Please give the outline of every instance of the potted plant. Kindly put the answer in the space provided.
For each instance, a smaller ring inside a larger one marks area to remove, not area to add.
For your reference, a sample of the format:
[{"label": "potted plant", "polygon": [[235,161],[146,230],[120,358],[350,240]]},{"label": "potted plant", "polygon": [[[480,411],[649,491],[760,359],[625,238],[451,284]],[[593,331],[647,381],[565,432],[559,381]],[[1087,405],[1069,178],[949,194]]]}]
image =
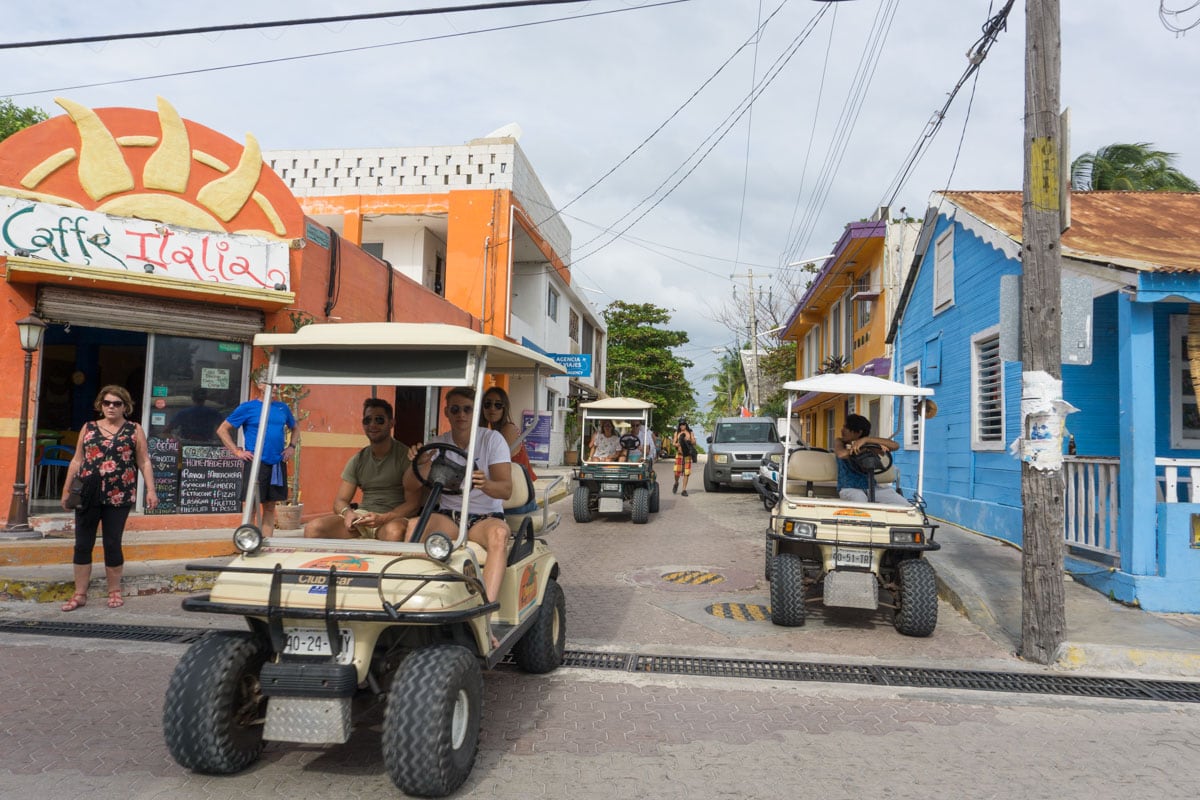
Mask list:
[{"label": "potted plant", "polygon": [[580,440],[580,425],[577,411],[573,409],[564,415],[564,464],[568,466],[578,465],[580,461],[580,454],[578,448]]}]

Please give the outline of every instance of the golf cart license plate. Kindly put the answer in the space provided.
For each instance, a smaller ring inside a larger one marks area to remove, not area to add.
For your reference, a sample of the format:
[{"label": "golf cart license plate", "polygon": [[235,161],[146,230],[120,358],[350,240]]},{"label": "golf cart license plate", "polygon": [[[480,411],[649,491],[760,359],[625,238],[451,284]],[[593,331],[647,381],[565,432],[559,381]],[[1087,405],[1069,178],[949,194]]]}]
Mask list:
[{"label": "golf cart license plate", "polygon": [[835,550],[835,565],[839,567],[854,567],[871,568],[873,558],[871,549],[857,548],[839,548]]},{"label": "golf cart license plate", "polygon": [[[284,631],[286,640],[284,654],[291,655],[320,656],[330,656],[332,651],[327,633],[324,629],[317,629],[293,627],[287,627]],[[340,629],[341,651],[338,658],[338,663],[349,663],[352,659],[354,648],[354,636],[352,631],[348,629]]]}]

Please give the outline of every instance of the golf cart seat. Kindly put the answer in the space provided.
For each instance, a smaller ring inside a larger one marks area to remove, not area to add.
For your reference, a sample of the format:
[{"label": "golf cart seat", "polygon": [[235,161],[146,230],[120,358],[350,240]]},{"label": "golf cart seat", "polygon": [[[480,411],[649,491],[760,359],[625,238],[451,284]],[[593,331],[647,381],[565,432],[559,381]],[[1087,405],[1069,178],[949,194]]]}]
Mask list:
[{"label": "golf cart seat", "polygon": [[[504,503],[505,519],[514,534],[519,531],[523,521],[527,516],[531,519],[535,535],[551,531],[560,524],[560,513],[549,509],[549,490],[563,480],[561,476],[547,486],[540,503],[537,497],[535,485],[527,469],[523,465],[512,463],[512,492],[509,499]],[[540,508],[542,513],[538,514]]]},{"label": "golf cart seat", "polygon": [[814,497],[838,497],[837,484],[838,472],[837,457],[831,452],[816,450],[800,450],[791,454],[788,460],[786,491],[788,495]]}]

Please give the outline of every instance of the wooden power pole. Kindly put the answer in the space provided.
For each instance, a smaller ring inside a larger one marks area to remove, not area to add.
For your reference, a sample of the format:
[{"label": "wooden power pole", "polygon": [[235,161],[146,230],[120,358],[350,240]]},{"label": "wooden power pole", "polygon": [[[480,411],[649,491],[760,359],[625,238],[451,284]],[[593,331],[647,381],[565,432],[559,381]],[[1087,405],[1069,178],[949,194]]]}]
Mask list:
[{"label": "wooden power pole", "polygon": [[1060,129],[1060,78],[1061,56],[1059,0],[1026,0],[1025,100],[1021,318],[1022,386],[1022,432],[1023,570],[1021,656],[1044,665],[1052,661],[1064,637],[1065,613],[1063,565],[1064,483],[1061,462],[1062,425],[1057,411],[1046,412],[1061,399],[1061,248],[1060,194],[1062,133]]}]

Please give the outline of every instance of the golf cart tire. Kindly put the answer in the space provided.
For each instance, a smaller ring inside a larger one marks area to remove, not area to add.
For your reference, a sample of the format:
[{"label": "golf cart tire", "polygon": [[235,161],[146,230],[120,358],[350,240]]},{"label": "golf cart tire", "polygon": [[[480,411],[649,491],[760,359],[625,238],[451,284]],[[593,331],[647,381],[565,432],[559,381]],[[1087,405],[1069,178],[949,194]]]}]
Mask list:
[{"label": "golf cart tire", "polygon": [[576,487],[573,497],[573,510],[574,520],[578,523],[589,523],[592,519],[592,511],[590,507],[590,492],[587,486],[580,485]]},{"label": "golf cart tire", "polygon": [[639,487],[633,490],[631,506],[631,516],[633,524],[646,524],[649,520],[650,509],[649,508],[649,490],[644,487]]},{"label": "golf cart tire", "polygon": [[482,678],[479,662],[471,652],[459,645],[435,645],[415,650],[402,662],[393,679],[383,721],[382,754],[385,767],[394,785],[406,794],[429,797],[443,797],[455,791],[468,777],[476,757],[481,722]]},{"label": "golf cart tire", "polygon": [[764,576],[769,583],[772,578],[774,557],[775,558],[774,548],[770,539],[768,538],[765,544],[765,553]]},{"label": "golf cart tire", "polygon": [[649,507],[650,513],[658,513],[660,509],[660,487],[657,481],[655,481],[650,488]]},{"label": "golf cart tire", "polygon": [[803,562],[795,553],[779,553],[774,557],[771,568],[770,593],[771,615],[772,622],[776,625],[787,627],[803,626],[805,619],[804,586],[803,581]]},{"label": "golf cart tire", "polygon": [[936,628],[938,612],[938,598],[935,572],[929,562],[921,558],[903,560],[897,565],[898,597],[898,606],[894,616],[894,627],[903,635],[917,637],[926,637],[932,634]]},{"label": "golf cart tire", "polygon": [[533,624],[514,646],[514,657],[519,667],[526,672],[534,674],[544,674],[552,671],[561,665],[565,649],[565,599],[562,589],[554,579],[548,579],[542,601]]},{"label": "golf cart tire", "polygon": [[166,694],[163,713],[164,737],[170,754],[182,767],[201,774],[220,775],[238,773],[258,760],[264,747],[262,722],[265,712],[265,698],[260,694],[259,673],[268,655],[265,641],[249,632],[221,631],[207,634],[185,652],[172,674]]}]

